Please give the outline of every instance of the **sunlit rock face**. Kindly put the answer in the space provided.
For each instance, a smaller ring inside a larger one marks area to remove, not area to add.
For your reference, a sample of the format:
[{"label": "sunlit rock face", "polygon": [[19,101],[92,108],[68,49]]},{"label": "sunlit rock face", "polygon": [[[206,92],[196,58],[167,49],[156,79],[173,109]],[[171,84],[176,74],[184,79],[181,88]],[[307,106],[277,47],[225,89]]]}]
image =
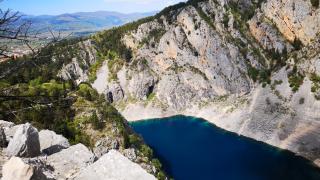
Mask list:
[{"label": "sunlit rock face", "polygon": [[286,39],[292,41],[296,38],[300,39],[304,44],[309,44],[315,39],[318,34],[320,30],[320,9],[312,6],[311,1],[307,0],[269,0],[262,6],[262,10],[267,17],[274,22],[277,27]]}]

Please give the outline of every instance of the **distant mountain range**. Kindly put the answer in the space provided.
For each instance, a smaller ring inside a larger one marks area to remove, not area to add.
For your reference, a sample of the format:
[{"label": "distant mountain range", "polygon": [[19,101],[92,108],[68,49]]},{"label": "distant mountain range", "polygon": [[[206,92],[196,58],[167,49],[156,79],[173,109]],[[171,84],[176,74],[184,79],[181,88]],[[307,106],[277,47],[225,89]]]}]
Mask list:
[{"label": "distant mountain range", "polygon": [[115,12],[105,11],[98,11],[96,12],[81,12],[77,13],[56,15],[57,16],[49,15],[33,16],[27,15],[23,16],[22,20],[24,21],[27,20],[32,22],[32,29],[39,31],[42,33],[47,33],[49,28],[55,31],[69,32],[73,32],[79,34],[89,32],[94,32],[99,30],[121,25],[141,18],[154,15],[157,12],[139,13],[133,13],[127,14]]}]

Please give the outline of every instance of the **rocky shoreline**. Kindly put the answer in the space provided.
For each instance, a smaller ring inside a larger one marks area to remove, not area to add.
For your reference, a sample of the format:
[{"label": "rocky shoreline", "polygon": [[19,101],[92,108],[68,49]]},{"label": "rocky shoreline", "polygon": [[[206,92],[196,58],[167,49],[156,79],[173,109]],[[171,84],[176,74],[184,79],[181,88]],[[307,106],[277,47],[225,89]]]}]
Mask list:
[{"label": "rocky shoreline", "polygon": [[[299,131],[295,131],[290,135],[292,138],[282,141],[277,138],[265,138],[265,134],[256,133],[258,134],[251,133],[252,129],[248,129],[248,124],[249,124],[256,119],[252,119],[252,115],[257,107],[253,107],[252,103],[246,103],[240,104],[236,97],[230,97],[219,102],[213,102],[202,107],[197,106],[181,111],[170,110],[166,111],[153,105],[145,105],[144,103],[130,104],[123,110],[118,109],[124,117],[130,122],[151,119],[158,119],[179,115],[189,116],[201,118],[223,129],[257,140],[282,149],[288,150],[298,155],[306,158],[312,161],[316,166],[320,167],[320,160],[316,153],[309,150],[310,149],[316,149],[320,146],[318,139],[319,133],[315,132],[311,129],[316,129],[320,126],[317,122],[311,123],[309,122],[301,123]],[[260,93],[266,89],[259,87],[250,94],[245,97],[246,100],[247,98],[250,102],[258,100],[250,98],[257,97],[257,93]],[[307,141],[301,141],[299,138],[303,136],[307,136],[315,140],[311,142]],[[268,131],[273,132],[272,134],[276,136],[281,129],[276,130],[269,127]],[[308,149],[300,149],[301,145]],[[275,115],[280,112],[274,112]],[[303,86],[301,90],[302,92],[304,87]]]}]

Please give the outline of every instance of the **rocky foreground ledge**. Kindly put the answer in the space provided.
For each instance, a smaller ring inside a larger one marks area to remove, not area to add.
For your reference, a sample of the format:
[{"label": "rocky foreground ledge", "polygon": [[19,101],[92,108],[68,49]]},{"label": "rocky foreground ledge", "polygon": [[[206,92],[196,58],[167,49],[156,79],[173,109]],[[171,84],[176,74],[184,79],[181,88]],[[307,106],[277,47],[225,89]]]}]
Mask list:
[{"label": "rocky foreground ledge", "polygon": [[2,180],[45,180],[64,179],[85,180],[90,179],[101,180],[114,179],[129,180],[129,179],[150,180],[157,179],[147,172],[137,164],[131,161],[116,150],[112,150],[98,158],[95,154],[82,144],[78,144],[71,146],[66,138],[52,131],[46,130],[39,131],[27,122],[27,124],[15,125],[10,122],[0,120],[0,144],[2,148],[0,156],[0,167],[2,170]]}]

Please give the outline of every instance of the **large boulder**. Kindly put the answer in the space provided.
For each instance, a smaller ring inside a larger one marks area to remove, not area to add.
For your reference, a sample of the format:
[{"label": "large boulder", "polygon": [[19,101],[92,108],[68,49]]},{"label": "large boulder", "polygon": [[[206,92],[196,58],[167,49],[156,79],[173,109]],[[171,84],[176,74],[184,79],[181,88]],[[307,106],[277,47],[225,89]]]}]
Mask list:
[{"label": "large boulder", "polygon": [[113,150],[111,150],[111,151],[103,156],[97,161],[93,164],[89,166],[78,174],[77,175],[74,179],[77,180],[86,180],[90,179],[99,180],[112,180],[116,179],[127,180],[137,179],[142,180],[155,180],[156,178],[152,175],[148,173],[142,168],[137,164],[132,162],[117,151]]},{"label": "large boulder", "polygon": [[55,132],[47,130],[43,130],[39,132],[40,148],[42,152],[48,155],[50,155],[58,152],[69,147],[70,147],[70,145],[67,139],[61,135],[57,135]]},{"label": "large boulder", "polygon": [[56,179],[53,174],[52,172],[52,168],[46,165],[44,161],[40,158],[22,159],[18,157],[12,157],[9,161],[4,164],[3,169],[3,179],[1,180],[52,180]]},{"label": "large boulder", "polygon": [[85,146],[81,144],[77,144],[77,145],[72,146],[57,153],[48,156],[46,161],[48,165],[52,166],[54,169],[54,175],[59,179],[67,179],[73,177],[73,175],[79,172],[79,170],[84,168],[93,163],[95,158],[94,154]]},{"label": "large boulder", "polygon": [[16,157],[12,157],[8,162],[4,164],[3,169],[3,175],[2,180],[30,180],[33,175],[33,172],[34,170],[32,166],[27,164],[20,158]]},{"label": "large boulder", "polygon": [[11,141],[10,141],[8,146],[6,150],[7,155],[11,156],[26,157],[34,157],[40,155],[40,148],[39,135],[37,129],[33,127],[28,123],[27,124],[21,125],[17,130]]}]

